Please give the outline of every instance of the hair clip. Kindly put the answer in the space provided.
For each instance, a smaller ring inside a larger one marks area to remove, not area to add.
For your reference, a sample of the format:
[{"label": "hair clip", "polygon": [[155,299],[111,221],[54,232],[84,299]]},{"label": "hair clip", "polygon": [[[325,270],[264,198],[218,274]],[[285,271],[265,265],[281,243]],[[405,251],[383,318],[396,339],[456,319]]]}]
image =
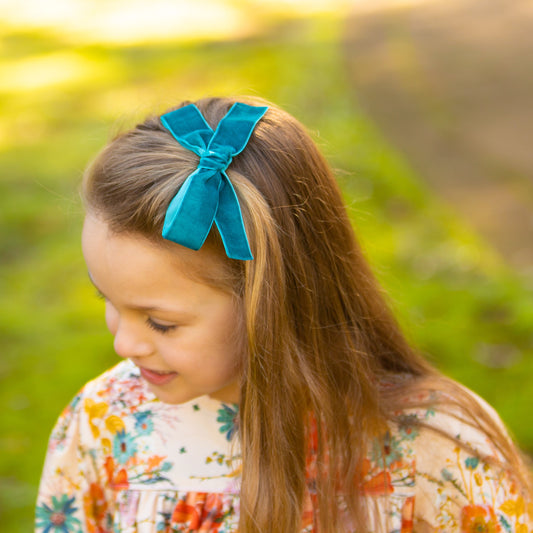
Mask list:
[{"label": "hair clip", "polygon": [[219,231],[228,257],[233,259],[248,260],[253,259],[245,229],[240,206],[235,190],[228,177],[226,171],[233,158],[245,148],[255,127],[269,107],[251,106],[241,103],[235,103],[219,123],[215,131],[208,125],[198,108],[193,103],[160,116],[162,124],[182,146],[192,151],[200,157],[197,169],[189,175],[168,206],[162,232],[164,238],[195,250],[200,249],[208,235],[214,221]]}]

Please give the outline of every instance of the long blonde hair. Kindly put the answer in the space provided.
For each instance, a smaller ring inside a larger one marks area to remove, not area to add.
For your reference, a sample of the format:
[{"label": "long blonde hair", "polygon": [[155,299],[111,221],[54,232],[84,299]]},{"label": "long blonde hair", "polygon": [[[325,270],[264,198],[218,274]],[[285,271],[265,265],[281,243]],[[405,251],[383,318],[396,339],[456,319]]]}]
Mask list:
[{"label": "long blonde hair", "polygon": [[[316,525],[321,532],[331,533],[343,530],[338,502],[341,491],[353,523],[363,532],[366,516],[360,489],[360,467],[370,440],[381,435],[396,408],[414,389],[432,387],[445,390],[472,414],[467,421],[485,432],[500,449],[502,457],[525,487],[528,477],[517,452],[498,425],[472,397],[452,381],[440,376],[406,341],[388,307],[356,241],[336,182],[328,165],[299,121],[272,105],[255,130],[245,150],[233,160],[228,172],[239,198],[254,260],[245,262],[227,259],[216,229],[212,230],[205,245],[224,258],[226,269],[222,280],[207,280],[233,293],[242,301],[247,339],[242,374],[239,435],[242,454],[242,474],[240,532],[296,532],[300,529],[306,486],[306,460],[309,452],[310,420],[317,426]],[[137,233],[162,244],[161,231],[167,204],[197,164],[197,157],[174,140],[156,116],[115,138],[99,155],[85,174],[83,193],[88,210],[102,217],[115,232]],[[195,103],[213,129],[236,100],[226,98],[208,98]],[[264,101],[239,99],[253,105]]]}]

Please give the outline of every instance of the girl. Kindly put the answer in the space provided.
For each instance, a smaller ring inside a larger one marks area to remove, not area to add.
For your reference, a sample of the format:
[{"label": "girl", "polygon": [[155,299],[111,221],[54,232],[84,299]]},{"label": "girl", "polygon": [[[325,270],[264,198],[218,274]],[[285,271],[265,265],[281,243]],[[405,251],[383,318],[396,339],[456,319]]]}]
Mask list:
[{"label": "girl", "polygon": [[83,192],[87,210],[82,242],[91,280],[105,300],[107,325],[114,337],[114,348],[125,360],[84,387],[62,415],[51,436],[37,507],[37,532],[239,532],[244,533],[465,531],[526,533],[531,527],[527,513],[528,473],[496,414],[477,396],[435,371],[409,346],[390,313],[356,243],[337,185],[326,163],[301,125],[285,112],[257,101],[209,98],[181,106],[113,139],[85,173]]}]

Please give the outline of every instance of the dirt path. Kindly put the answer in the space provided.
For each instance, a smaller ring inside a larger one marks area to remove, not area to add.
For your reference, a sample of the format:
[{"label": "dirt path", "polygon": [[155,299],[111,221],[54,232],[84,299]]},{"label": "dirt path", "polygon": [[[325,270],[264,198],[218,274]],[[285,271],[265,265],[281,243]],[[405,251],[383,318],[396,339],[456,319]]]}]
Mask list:
[{"label": "dirt path", "polygon": [[529,0],[423,0],[414,1],[376,0],[372,3],[355,4],[346,27],[344,49],[348,71],[359,101],[393,144],[403,151],[413,166],[435,191],[446,199],[516,267],[533,275],[533,3]]}]

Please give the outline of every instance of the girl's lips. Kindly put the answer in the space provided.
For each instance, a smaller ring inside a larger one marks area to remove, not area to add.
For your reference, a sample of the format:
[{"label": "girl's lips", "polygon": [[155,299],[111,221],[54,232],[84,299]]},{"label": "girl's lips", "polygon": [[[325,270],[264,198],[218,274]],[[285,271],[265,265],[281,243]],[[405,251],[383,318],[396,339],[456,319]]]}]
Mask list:
[{"label": "girl's lips", "polygon": [[145,379],[149,382],[155,385],[163,385],[168,383],[174,379],[178,374],[177,372],[162,372],[150,370],[139,366],[141,375]]}]

